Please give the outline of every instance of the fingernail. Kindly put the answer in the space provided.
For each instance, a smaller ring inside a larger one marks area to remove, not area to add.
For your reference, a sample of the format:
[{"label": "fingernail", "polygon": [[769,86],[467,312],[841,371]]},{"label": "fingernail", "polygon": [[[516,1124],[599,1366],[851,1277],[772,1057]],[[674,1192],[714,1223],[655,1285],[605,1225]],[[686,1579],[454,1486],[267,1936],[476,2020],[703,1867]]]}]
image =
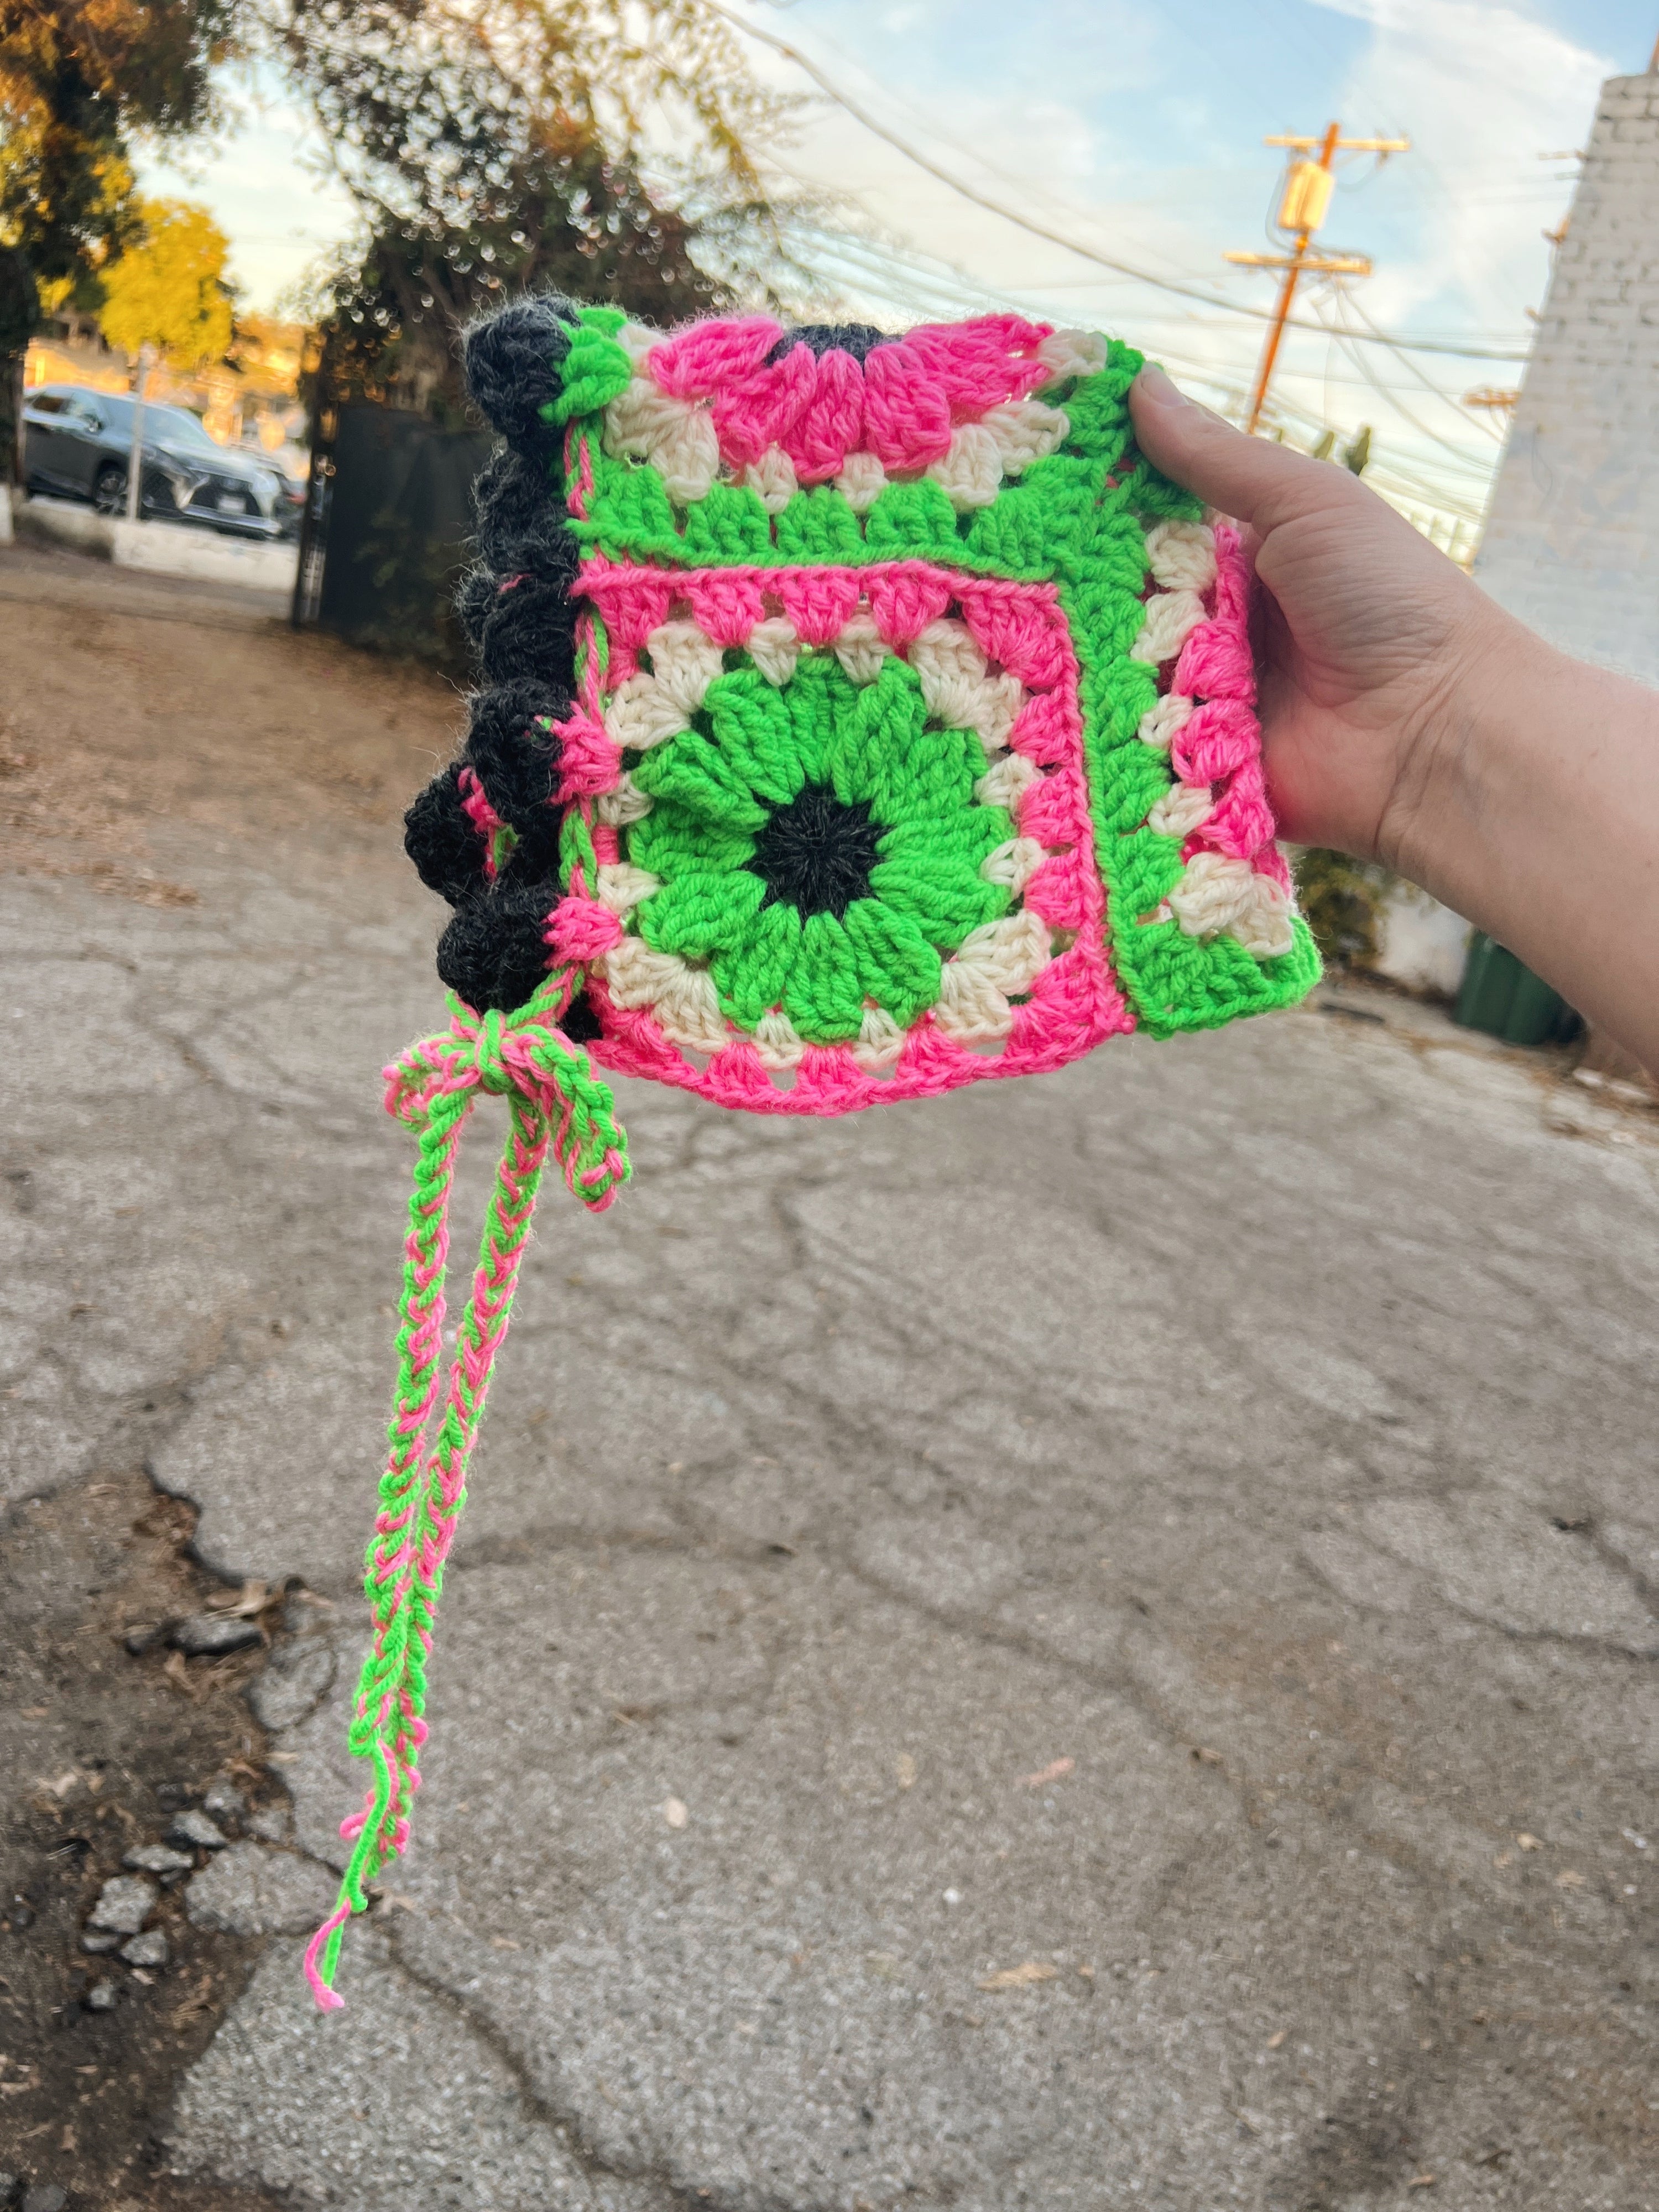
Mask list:
[{"label": "fingernail", "polygon": [[1149,362],[1139,373],[1135,380],[1135,387],[1149,402],[1156,405],[1170,408],[1188,407],[1195,404],[1176,385],[1160,366]]}]

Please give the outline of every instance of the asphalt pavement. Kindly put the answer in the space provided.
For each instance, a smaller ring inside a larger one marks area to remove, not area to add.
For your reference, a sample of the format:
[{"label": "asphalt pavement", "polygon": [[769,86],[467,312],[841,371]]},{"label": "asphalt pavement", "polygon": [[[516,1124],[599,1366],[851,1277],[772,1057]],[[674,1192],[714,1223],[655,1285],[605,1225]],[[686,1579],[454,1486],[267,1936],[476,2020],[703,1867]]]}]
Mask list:
[{"label": "asphalt pavement", "polygon": [[[84,1482],[142,1399],[153,1481],[200,1507],[196,1550],[226,1580],[304,1584],[255,1698],[295,1808],[298,1850],[252,1844],[203,1905],[266,1944],[251,1981],[179,2087],[167,2130],[177,2173],[334,2212],[836,2212],[1504,2207],[1641,2212],[1655,2201],[1653,1879],[1659,1510],[1652,1475],[1652,1318],[1659,1290],[1659,1145],[1651,1117],[1372,992],[1179,1042],[1117,1042],[1064,1073],[829,1122],[756,1122],[635,1083],[618,1086],[636,1180],[605,1218],[547,1194],[443,1596],[413,1849],[347,1942],[339,2014],[314,2014],[299,1973],[301,1934],[361,1793],[342,1736],[365,1620],[356,1592],[386,1398],[409,1139],[379,1112],[380,1064],[442,1012],[429,952],[441,916],[400,858],[395,818],[456,720],[442,686],[130,579],[94,622],[36,556],[5,556],[0,578],[49,648],[7,738],[45,794],[3,904],[9,1146],[33,1195],[7,1263],[9,1496]],[[499,1108],[480,1111],[457,1202],[458,1253],[478,1221]]]}]

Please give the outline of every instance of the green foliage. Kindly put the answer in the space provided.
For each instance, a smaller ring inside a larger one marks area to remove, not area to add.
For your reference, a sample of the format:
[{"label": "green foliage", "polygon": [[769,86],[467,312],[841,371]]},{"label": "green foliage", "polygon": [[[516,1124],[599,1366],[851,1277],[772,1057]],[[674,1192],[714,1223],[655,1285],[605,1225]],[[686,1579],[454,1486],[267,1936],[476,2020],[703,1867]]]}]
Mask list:
[{"label": "green foliage", "polygon": [[1335,969],[1366,969],[1374,965],[1380,950],[1379,933],[1382,907],[1394,877],[1381,866],[1359,862],[1344,854],[1328,848],[1304,848],[1295,856],[1295,872],[1301,908],[1326,964]]},{"label": "green foliage", "polygon": [[22,352],[44,317],[43,289],[81,283],[132,234],[135,218],[129,143],[136,134],[166,142],[205,128],[216,118],[214,70],[234,47],[240,0],[0,0],[0,474],[9,474],[15,450]]},{"label": "green foliage", "polygon": [[[781,119],[780,104],[758,88],[726,24],[702,0],[277,0],[278,47],[297,89],[311,107],[364,220],[361,236],[317,282],[306,305],[326,332],[323,386],[331,397],[373,396],[449,422],[465,419],[455,333],[477,314],[520,289],[556,289],[669,325],[723,304],[735,268],[752,269],[781,249],[752,149]],[[658,185],[647,190],[641,172],[647,143]]]},{"label": "green foliage", "polygon": [[[326,448],[343,405],[362,400],[416,413],[446,431],[477,426],[461,376],[459,333],[479,315],[524,290],[559,291],[670,327],[725,304],[730,270],[759,263],[775,229],[750,148],[779,118],[779,105],[756,87],[728,27],[706,0],[258,0],[296,95],[310,110],[362,218],[357,237],[314,276],[297,307],[323,340],[301,386]],[[389,525],[374,552],[377,596],[393,637],[455,665],[454,635],[438,584],[462,548]],[[627,358],[595,325],[581,404],[602,404],[630,371]],[[722,527],[745,544],[767,521],[753,495],[732,493]],[[641,172],[648,138],[653,185]]]},{"label": "green foliage", "polygon": [[265,10],[282,57],[326,133],[337,167],[361,207],[398,224],[427,218],[454,232],[513,213],[518,169],[542,129],[602,145],[611,156],[633,162],[650,136],[668,121],[685,175],[726,178],[738,192],[759,192],[752,144],[780,119],[781,104],[757,87],[727,24],[705,0],[266,0]]},{"label": "green foliage", "polygon": [[176,368],[191,369],[224,356],[232,338],[232,309],[224,276],[229,242],[205,208],[184,201],[152,200],[141,204],[142,234],[104,270],[100,327],[111,343],[135,355],[143,344],[155,345]]},{"label": "green foliage", "polygon": [[427,660],[458,681],[465,681],[471,667],[471,653],[453,606],[458,572],[457,549],[452,541],[410,528],[409,514],[394,503],[374,509],[354,554],[372,586],[372,619],[344,632],[354,644],[374,650]]},{"label": "green foliage", "polygon": [[1310,450],[1312,459],[1336,460],[1355,476],[1363,476],[1370,461],[1373,434],[1371,426],[1364,424],[1351,440],[1337,450],[1337,432],[1327,427]]},{"label": "green foliage", "polygon": [[312,300],[325,336],[324,371],[333,398],[371,397],[409,407],[455,428],[468,419],[455,335],[479,313],[518,291],[553,289],[587,300],[610,300],[664,327],[713,310],[724,292],[691,258],[692,224],[651,199],[635,173],[572,125],[535,123],[498,208],[479,213],[463,228],[450,228],[438,214],[403,219],[383,210],[382,228],[329,271]]}]

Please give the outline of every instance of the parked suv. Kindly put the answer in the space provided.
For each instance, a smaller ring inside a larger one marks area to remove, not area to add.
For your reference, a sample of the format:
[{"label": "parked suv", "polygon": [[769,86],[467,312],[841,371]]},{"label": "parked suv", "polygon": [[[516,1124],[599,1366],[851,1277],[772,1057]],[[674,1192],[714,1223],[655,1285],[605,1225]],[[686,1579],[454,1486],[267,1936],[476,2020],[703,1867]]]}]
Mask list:
[{"label": "parked suv", "polygon": [[[296,532],[304,502],[304,489],[261,458],[217,445],[195,416],[176,405],[147,403],[143,410],[141,512],[146,518],[180,520],[245,536],[273,538]],[[136,404],[132,398],[72,386],[51,384],[27,395],[24,413],[26,476],[30,490],[90,500],[100,513],[125,514]]]}]

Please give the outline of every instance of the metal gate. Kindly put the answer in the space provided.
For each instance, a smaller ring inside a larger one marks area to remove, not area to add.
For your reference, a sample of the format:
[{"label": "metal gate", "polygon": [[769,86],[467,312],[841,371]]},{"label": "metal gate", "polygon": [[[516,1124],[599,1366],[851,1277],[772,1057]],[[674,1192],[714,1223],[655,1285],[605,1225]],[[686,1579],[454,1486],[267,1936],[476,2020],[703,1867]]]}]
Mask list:
[{"label": "metal gate", "polygon": [[338,410],[332,438],[313,447],[311,493],[303,526],[293,617],[295,626],[319,626],[356,643],[465,665],[465,646],[451,605],[458,575],[468,559],[471,529],[471,487],[494,444],[487,433],[444,430],[421,414],[354,403]]}]

